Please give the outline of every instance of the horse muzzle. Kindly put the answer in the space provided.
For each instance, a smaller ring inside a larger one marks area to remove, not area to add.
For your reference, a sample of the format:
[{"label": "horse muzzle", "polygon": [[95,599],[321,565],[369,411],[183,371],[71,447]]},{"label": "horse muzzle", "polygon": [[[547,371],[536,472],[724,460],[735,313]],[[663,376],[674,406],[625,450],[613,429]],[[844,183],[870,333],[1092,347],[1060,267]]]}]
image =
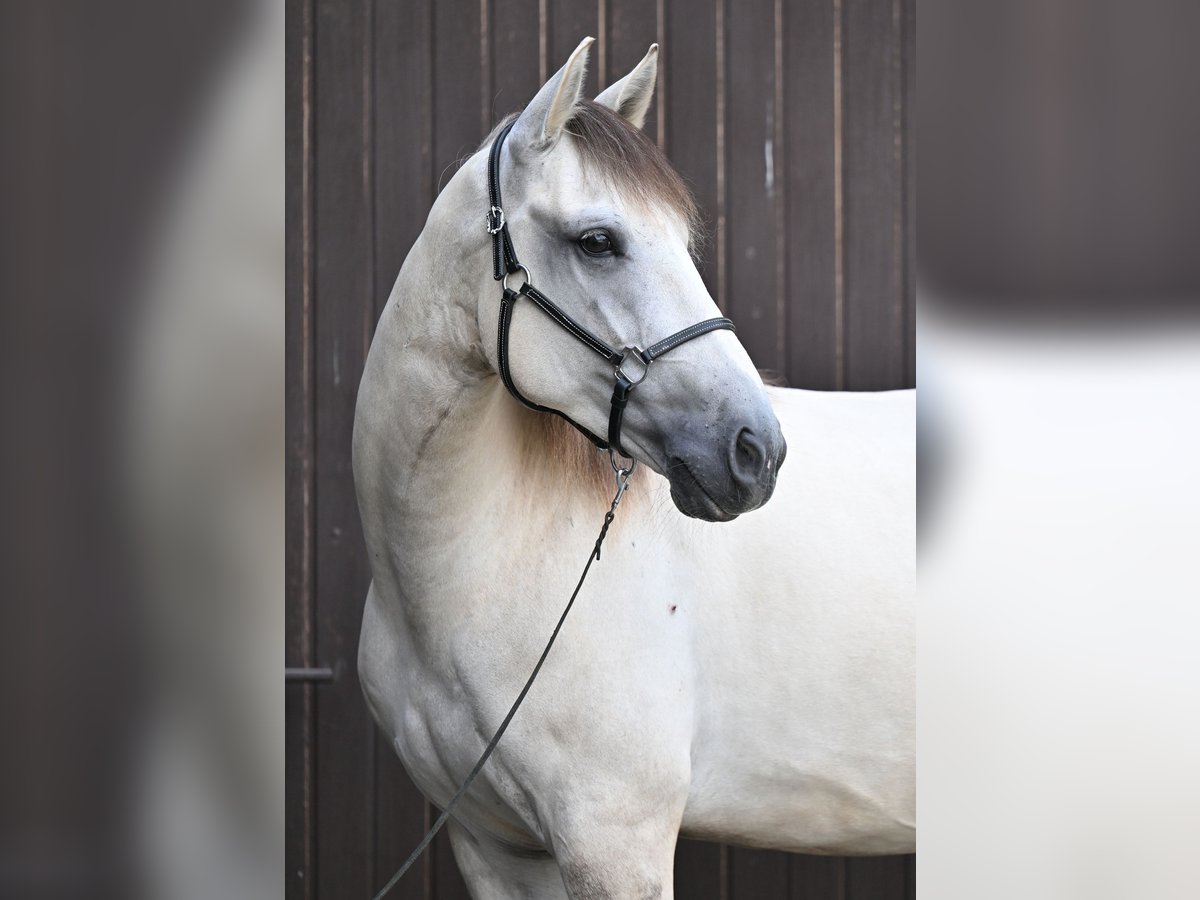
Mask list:
[{"label": "horse muzzle", "polygon": [[670,482],[672,499],[679,510],[690,517],[715,522],[729,521],[766,503],[773,494],[779,470],[786,455],[786,444],[778,423],[771,414],[769,421],[741,424],[734,428],[726,439],[715,442],[697,439],[694,428],[680,432],[678,439],[670,442],[666,474]]}]

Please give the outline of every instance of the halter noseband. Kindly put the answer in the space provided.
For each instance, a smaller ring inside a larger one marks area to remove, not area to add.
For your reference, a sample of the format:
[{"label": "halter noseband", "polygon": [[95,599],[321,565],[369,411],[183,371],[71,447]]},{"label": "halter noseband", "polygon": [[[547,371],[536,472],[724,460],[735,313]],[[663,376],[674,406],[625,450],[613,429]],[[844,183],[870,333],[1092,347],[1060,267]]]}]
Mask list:
[{"label": "halter noseband", "polygon": [[[654,360],[693,339],[718,329],[735,330],[733,322],[724,316],[697,322],[644,349],[628,345],[621,351],[615,350],[566,313],[531,284],[532,275],[519,261],[513,247],[502,205],[499,177],[500,156],[503,143],[515,124],[515,118],[500,133],[490,149],[488,183],[490,207],[487,214],[487,230],[493,239],[494,279],[502,282],[503,288],[499,317],[497,354],[501,378],[509,393],[527,408],[560,416],[582,433],[599,448],[609,451],[614,470],[631,471],[631,466],[623,470],[618,467],[614,453],[619,453],[629,459],[633,457],[621,446],[621,431],[624,412],[630,392],[645,379]],[[560,411],[531,402],[521,394],[513,381],[509,365],[509,334],[514,306],[521,296],[525,296],[562,328],[613,366],[615,383],[611,403],[607,440],[601,438]],[[508,275],[524,272],[525,282],[517,292],[507,285]]]}]

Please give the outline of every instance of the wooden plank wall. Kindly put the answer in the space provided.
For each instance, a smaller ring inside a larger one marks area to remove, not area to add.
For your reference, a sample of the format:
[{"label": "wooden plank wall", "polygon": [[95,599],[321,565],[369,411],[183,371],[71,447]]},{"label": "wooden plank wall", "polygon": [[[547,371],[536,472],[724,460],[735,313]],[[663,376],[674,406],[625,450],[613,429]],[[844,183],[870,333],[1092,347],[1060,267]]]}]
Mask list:
[{"label": "wooden plank wall", "polygon": [[[916,0],[287,0],[287,443],[287,665],[330,666],[333,682],[289,686],[287,694],[287,896],[291,898],[370,898],[418,840],[433,814],[369,719],[354,672],[359,621],[368,578],[350,470],[350,438],[356,388],[374,323],[439,187],[500,117],[524,104],[586,34],[597,36],[588,85],[593,94],[627,71],[655,40],[662,45],[658,102],[646,126],[695,190],[711,233],[701,272],[757,364],[800,388],[866,390],[914,385],[912,105]],[[676,891],[680,898],[791,898],[795,900],[910,900],[914,895],[914,858],[846,859],[807,857],[682,841],[677,854]],[[448,900],[467,896],[446,841],[441,837],[393,897]]]}]

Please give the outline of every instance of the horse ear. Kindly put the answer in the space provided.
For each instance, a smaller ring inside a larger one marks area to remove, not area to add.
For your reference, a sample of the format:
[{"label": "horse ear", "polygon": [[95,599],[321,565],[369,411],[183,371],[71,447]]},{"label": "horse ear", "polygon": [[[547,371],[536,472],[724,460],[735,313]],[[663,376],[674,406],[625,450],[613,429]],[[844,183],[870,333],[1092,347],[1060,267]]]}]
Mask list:
[{"label": "horse ear", "polygon": [[583,39],[560,70],[547,82],[521,114],[514,128],[513,135],[522,146],[540,149],[547,147],[555,141],[565,125],[570,119],[581,97],[589,49],[595,39],[589,36]]},{"label": "horse ear", "polygon": [[620,114],[638,129],[642,127],[654,96],[657,68],[658,44],[651,45],[647,54],[628,75],[608,87],[596,98],[596,102],[607,106]]}]

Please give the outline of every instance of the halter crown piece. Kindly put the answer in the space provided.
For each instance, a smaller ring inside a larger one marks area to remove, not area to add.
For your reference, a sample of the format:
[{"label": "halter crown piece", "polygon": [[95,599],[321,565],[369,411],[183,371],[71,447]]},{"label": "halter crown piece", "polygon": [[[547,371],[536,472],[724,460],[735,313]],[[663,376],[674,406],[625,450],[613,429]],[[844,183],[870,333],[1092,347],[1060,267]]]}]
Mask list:
[{"label": "halter crown piece", "polygon": [[[503,144],[516,122],[515,118],[500,133],[490,149],[488,174],[489,208],[486,219],[488,232],[493,238],[494,279],[504,284],[499,316],[497,355],[502,381],[511,395],[527,408],[560,416],[582,433],[599,448],[608,451],[615,472],[632,472],[633,463],[624,467],[618,465],[616,454],[633,459],[621,444],[621,431],[624,412],[631,391],[644,380],[655,360],[692,339],[719,329],[735,330],[733,322],[725,317],[716,317],[693,324],[644,349],[628,345],[621,351],[615,350],[574,319],[532,285],[530,271],[517,259],[503,210],[500,186],[500,157]],[[558,410],[534,403],[523,396],[514,383],[509,364],[509,335],[514,307],[521,297],[527,298],[566,331],[613,366],[614,386],[606,441]],[[507,286],[508,276],[524,272],[525,282],[516,292]]]}]

